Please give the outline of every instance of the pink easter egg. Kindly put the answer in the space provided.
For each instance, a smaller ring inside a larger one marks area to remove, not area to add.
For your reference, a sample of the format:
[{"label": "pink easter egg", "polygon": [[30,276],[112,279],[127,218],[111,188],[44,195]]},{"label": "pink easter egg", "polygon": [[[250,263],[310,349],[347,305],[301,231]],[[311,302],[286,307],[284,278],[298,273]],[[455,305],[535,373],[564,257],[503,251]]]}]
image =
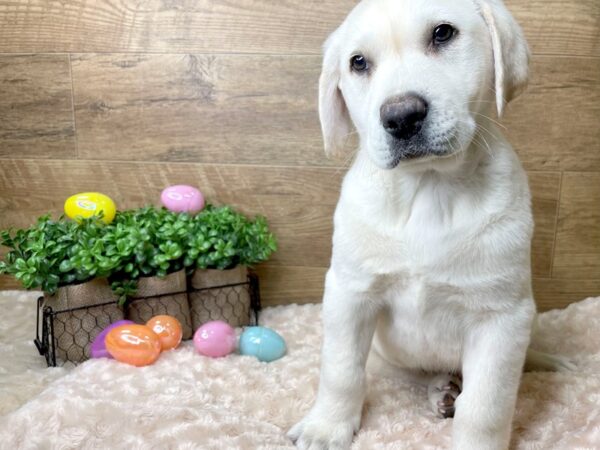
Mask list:
[{"label": "pink easter egg", "polygon": [[228,324],[222,321],[212,321],[204,324],[196,331],[193,338],[194,346],[199,353],[206,356],[215,357],[220,357],[225,356],[234,351],[236,346],[236,337],[234,329]]},{"label": "pink easter egg", "polygon": [[171,211],[176,212],[186,212],[192,214],[199,212],[204,206],[204,198],[201,192],[194,187],[187,185],[174,185],[164,189],[161,194],[161,201],[164,206]]}]

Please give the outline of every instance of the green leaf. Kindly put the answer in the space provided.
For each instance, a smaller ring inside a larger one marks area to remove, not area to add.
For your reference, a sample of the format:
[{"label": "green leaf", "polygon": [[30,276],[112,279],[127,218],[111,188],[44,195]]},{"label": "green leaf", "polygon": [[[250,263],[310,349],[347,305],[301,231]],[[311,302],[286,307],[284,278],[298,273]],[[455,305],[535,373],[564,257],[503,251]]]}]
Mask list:
[{"label": "green leaf", "polygon": [[61,261],[59,265],[59,271],[65,273],[63,272],[68,272],[72,269],[72,265],[70,260],[66,259],[66,260]]}]

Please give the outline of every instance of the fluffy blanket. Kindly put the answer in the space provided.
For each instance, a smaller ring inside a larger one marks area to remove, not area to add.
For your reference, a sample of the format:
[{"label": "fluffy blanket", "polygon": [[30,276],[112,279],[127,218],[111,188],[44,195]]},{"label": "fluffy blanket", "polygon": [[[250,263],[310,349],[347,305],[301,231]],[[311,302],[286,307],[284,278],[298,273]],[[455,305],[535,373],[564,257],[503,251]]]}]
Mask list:
[{"label": "fluffy blanket", "polygon": [[[189,343],[164,355],[152,366],[136,368],[110,360],[91,360],[73,369],[48,369],[31,342],[35,316],[34,295],[11,292],[0,293],[0,415],[0,447],[10,449],[58,448],[163,449],[293,449],[284,432],[307,411],[314,398],[318,380],[320,336],[320,305],[292,305],[265,309],[260,322],[280,332],[288,342],[288,356],[269,364],[235,354],[218,360],[197,355]],[[600,449],[600,299],[591,298],[564,309],[541,313],[533,344],[536,348],[568,355],[579,367],[574,373],[528,373],[524,375],[514,422],[512,449]],[[355,440],[353,449],[440,449],[449,447],[452,420],[437,419],[427,406],[425,389],[397,379],[371,379],[363,425]]]}]

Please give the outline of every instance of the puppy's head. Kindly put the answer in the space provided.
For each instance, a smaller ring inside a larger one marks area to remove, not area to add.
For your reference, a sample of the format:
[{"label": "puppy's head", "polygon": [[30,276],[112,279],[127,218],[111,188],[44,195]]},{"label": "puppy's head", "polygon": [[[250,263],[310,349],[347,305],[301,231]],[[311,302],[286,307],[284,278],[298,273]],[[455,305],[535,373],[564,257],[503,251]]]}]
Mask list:
[{"label": "puppy's head", "polygon": [[319,111],[326,152],[333,153],[343,147],[346,137],[354,125],[360,137],[362,146],[376,165],[387,170],[400,165],[413,165],[417,167],[434,167],[441,160],[453,155],[457,161],[474,138],[479,118],[491,114],[494,101],[500,116],[505,104],[521,92],[527,81],[529,52],[520,28],[500,0],[363,0],[349,15],[344,22],[327,40],[319,89]]}]

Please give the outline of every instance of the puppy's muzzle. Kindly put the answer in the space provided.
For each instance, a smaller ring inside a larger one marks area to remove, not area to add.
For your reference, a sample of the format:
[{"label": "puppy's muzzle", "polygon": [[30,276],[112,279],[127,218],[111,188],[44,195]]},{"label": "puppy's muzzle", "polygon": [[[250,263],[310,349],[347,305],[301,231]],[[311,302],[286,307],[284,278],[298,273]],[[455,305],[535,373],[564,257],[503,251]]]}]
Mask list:
[{"label": "puppy's muzzle", "polygon": [[387,133],[397,140],[405,141],[410,139],[420,131],[428,113],[428,103],[421,97],[414,94],[404,95],[390,98],[380,107],[380,116],[382,125]]}]

